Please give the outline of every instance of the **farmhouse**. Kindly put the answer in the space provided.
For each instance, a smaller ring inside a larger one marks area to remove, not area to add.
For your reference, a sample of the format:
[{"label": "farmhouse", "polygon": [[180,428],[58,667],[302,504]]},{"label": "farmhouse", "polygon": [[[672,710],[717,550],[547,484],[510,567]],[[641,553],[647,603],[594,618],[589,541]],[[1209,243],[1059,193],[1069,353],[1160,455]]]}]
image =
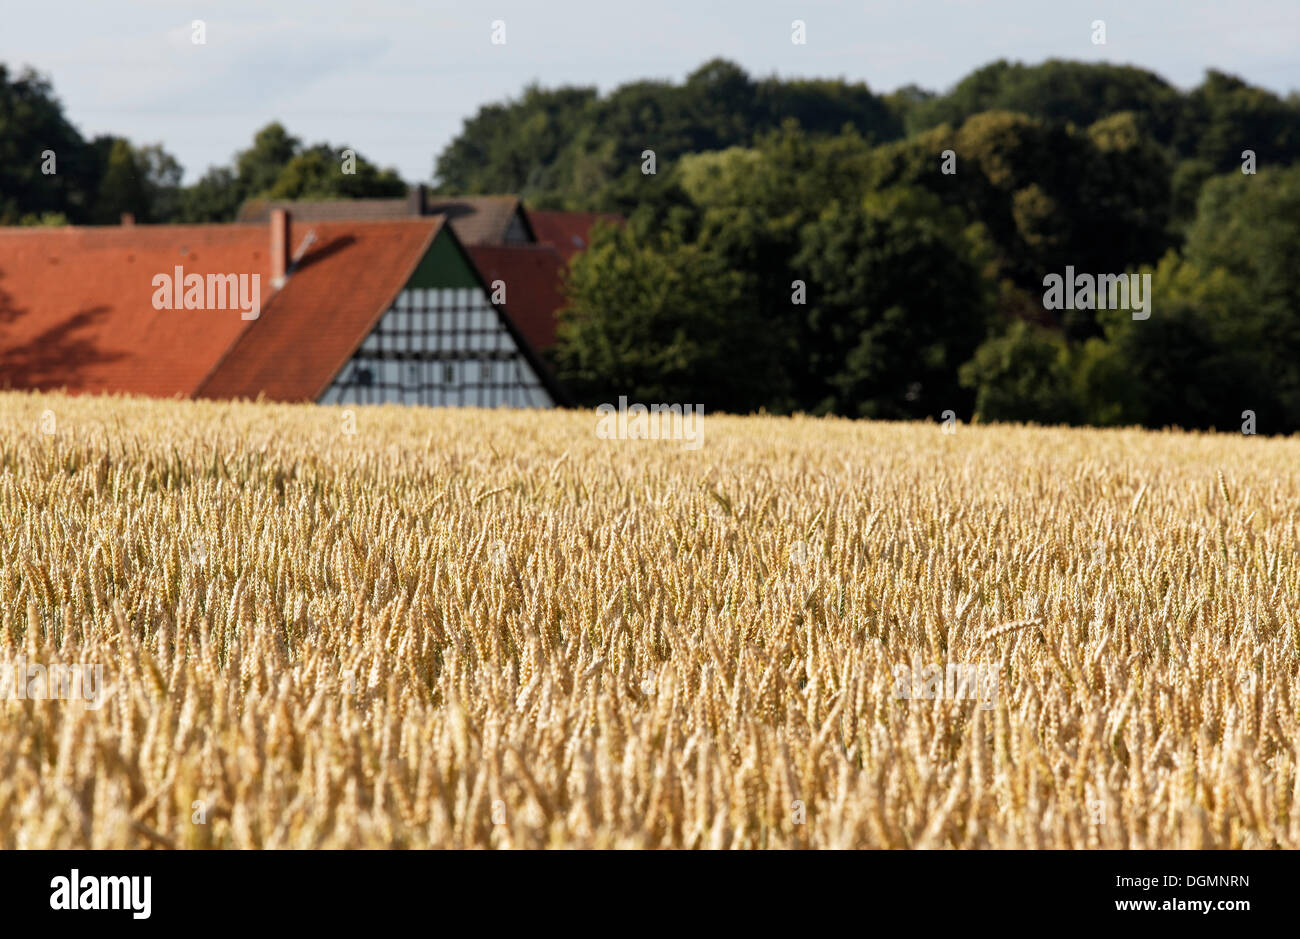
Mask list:
[{"label": "farmhouse", "polygon": [[[271,206],[264,221],[219,225],[0,229],[0,388],[65,389],[75,393],[130,393],[162,397],[243,398],[330,403],[394,403],[473,406],[548,407],[567,402],[564,393],[504,302],[494,302],[491,291],[446,215],[381,218],[297,218],[297,213]],[[187,278],[247,277],[261,282],[260,308],[254,318],[232,309],[158,309],[155,281],[181,267]],[[514,273],[511,268],[503,286],[508,297]],[[506,211],[504,232],[514,224]]]},{"label": "farmhouse", "polygon": [[516,195],[497,195],[450,197],[430,195],[423,185],[413,187],[405,198],[303,201],[250,200],[240,209],[239,222],[266,223],[275,209],[288,211],[300,222],[391,219],[434,216],[444,216],[460,243],[465,246],[486,284],[504,286],[504,295],[498,301],[538,351],[545,351],[555,342],[557,314],[564,301],[559,287],[563,271],[572,258],[587,247],[593,226],[598,222],[621,224],[623,217],[613,214],[527,209]]}]

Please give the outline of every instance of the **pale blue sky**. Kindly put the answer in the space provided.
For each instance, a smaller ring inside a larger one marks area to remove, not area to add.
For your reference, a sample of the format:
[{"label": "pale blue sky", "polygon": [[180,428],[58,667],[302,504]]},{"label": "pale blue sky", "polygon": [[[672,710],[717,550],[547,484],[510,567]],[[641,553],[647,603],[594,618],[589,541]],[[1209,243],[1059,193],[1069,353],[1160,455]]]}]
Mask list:
[{"label": "pale blue sky", "polygon": [[[726,56],[758,76],[846,77],[885,92],[910,82],[941,91],[974,68],[1000,57],[1035,63],[1051,57],[1132,64],[1153,70],[1182,88],[1196,84],[1209,66],[1283,93],[1300,87],[1300,4],[1295,0],[1122,0],[904,0],[854,3],[811,0],[489,0],[480,3],[406,0],[128,0],[25,3],[9,0],[0,19],[0,60],[13,67],[30,64],[51,77],[72,121],[85,135],[118,132],[138,143],[161,142],[182,161],[189,181],[246,145],[257,128],[276,118],[307,142],[349,143],[380,165],[396,167],[409,182],[430,179],[435,156],[480,105],[515,95],[528,83],[595,85],[602,90],[642,77],[679,80],[711,56]],[[196,18],[207,22],[207,45],[192,45],[189,24]],[[792,19],[807,21],[807,45],[789,41]],[[1092,45],[1091,22],[1106,20],[1107,45]],[[491,22],[505,20],[507,44],[490,44]]]}]

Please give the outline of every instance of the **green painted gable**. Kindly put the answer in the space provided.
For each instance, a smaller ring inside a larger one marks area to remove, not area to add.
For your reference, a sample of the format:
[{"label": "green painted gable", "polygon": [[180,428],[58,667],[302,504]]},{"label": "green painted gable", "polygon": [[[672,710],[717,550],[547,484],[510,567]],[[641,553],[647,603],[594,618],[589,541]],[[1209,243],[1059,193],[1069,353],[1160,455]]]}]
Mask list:
[{"label": "green painted gable", "polygon": [[404,288],[481,288],[481,282],[465,254],[456,244],[445,226],[438,234]]}]

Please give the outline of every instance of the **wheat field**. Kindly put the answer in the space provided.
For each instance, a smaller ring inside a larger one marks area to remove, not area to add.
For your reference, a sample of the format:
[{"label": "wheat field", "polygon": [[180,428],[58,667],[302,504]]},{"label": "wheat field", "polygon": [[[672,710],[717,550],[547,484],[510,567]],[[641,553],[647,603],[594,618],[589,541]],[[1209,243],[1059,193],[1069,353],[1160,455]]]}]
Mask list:
[{"label": "wheat field", "polygon": [[[35,699],[10,691],[0,703],[0,845],[7,848],[538,847],[735,848],[1300,847],[1297,512],[1300,508],[1300,441],[1226,435],[964,426],[706,415],[698,451],[671,440],[598,440],[594,412],[524,412],[172,402],[0,394],[0,662],[102,665],[100,698]],[[996,677],[995,695],[900,695],[899,670],[960,663]]]}]

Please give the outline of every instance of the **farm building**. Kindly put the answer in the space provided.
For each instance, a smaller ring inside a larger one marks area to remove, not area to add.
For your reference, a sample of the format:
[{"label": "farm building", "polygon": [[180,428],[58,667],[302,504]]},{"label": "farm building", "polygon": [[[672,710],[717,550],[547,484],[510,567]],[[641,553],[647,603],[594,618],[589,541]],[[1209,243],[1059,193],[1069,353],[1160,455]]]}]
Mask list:
[{"label": "farm building", "polygon": [[400,403],[434,405],[550,407],[567,400],[534,346],[493,294],[446,217],[302,218],[272,206],[263,224],[0,229],[0,388],[65,389],[77,393],[131,393],[165,397],[244,398],[331,403]]},{"label": "farm building", "polygon": [[298,221],[333,221],[353,219],[395,219],[438,215],[446,218],[460,243],[465,246],[487,285],[505,286],[501,305],[539,351],[544,351],[556,341],[556,315],[563,302],[559,284],[566,265],[587,246],[591,229],[598,222],[622,223],[622,217],[612,214],[526,209],[519,197],[507,195],[449,197],[430,195],[423,186],[415,186],[405,198],[303,201],[250,200],[240,209],[239,222],[265,223],[275,209],[290,211]]}]

